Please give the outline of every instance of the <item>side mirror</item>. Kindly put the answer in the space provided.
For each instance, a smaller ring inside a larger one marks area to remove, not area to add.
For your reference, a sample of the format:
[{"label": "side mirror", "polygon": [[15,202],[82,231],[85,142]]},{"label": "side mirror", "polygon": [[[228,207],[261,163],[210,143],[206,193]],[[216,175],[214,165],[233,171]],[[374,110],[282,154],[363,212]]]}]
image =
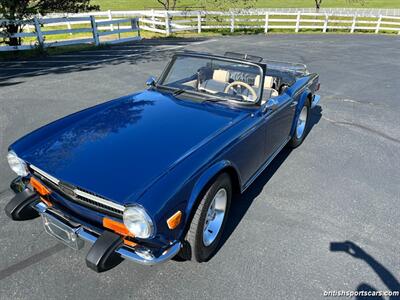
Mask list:
[{"label": "side mirror", "polygon": [[274,99],[269,99],[266,103],[263,109],[263,111],[264,113],[268,111],[272,111],[276,110],[279,106],[278,101]]},{"label": "side mirror", "polygon": [[155,86],[156,82],[156,78],[152,76],[150,76],[146,81],[145,83],[147,87],[150,87]]}]

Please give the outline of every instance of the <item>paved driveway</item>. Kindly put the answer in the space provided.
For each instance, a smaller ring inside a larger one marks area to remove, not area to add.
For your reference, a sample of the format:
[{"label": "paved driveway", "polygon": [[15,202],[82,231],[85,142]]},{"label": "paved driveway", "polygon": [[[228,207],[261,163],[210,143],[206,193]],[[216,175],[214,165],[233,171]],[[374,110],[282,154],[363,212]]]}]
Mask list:
[{"label": "paved driveway", "polygon": [[[106,273],[97,274],[85,266],[86,251],[75,252],[58,243],[44,232],[40,220],[13,223],[0,212],[0,299],[104,298],[197,299],[207,298],[228,299],[319,299],[327,290],[400,290],[400,230],[400,106],[399,102],[400,70],[400,39],[396,36],[354,35],[255,35],[181,41],[169,39],[167,43],[152,41],[91,51],[72,53],[27,61],[0,62],[0,207],[2,211],[11,194],[6,188],[13,176],[6,163],[7,146],[18,137],[57,118],[103,101],[142,89],[147,76],[159,74],[173,52],[182,48],[222,54],[226,51],[246,52],[275,59],[302,62],[321,75],[321,106],[313,111],[313,128],[302,146],[294,151],[284,150],[267,169],[234,205],[222,247],[210,262],[201,264],[171,261],[163,265],[146,267],[126,262]],[[347,253],[342,241],[351,241],[351,251]]]}]

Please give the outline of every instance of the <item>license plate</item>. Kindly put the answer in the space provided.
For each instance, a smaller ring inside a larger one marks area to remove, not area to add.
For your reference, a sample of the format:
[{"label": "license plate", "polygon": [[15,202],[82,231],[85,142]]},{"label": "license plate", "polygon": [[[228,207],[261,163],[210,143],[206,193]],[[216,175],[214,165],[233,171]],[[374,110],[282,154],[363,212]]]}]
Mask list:
[{"label": "license plate", "polygon": [[48,213],[42,213],[41,215],[43,222],[45,230],[47,233],[56,238],[72,249],[78,250],[82,248],[84,244],[84,242],[76,233],[77,228],[73,228],[62,222]]}]

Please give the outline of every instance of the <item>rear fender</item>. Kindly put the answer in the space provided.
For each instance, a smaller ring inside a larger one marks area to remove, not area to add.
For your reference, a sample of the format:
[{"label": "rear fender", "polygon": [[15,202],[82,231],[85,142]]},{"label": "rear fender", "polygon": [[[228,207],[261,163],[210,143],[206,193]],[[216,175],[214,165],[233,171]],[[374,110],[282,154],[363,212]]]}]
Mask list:
[{"label": "rear fender", "polygon": [[311,90],[308,88],[306,88],[301,94],[299,97],[299,99],[296,108],[295,114],[294,116],[290,134],[292,137],[296,128],[296,124],[297,124],[300,113],[302,108],[306,101],[308,101],[309,98],[312,94]]}]

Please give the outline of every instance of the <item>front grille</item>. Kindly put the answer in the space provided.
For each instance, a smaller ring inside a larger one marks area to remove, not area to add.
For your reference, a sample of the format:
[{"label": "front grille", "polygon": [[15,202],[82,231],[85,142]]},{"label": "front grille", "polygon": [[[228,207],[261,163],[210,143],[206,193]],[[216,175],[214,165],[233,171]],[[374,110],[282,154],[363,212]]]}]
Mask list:
[{"label": "front grille", "polygon": [[123,212],[123,210],[120,210],[103,204],[87,198],[77,195],[76,198],[77,202],[84,202],[90,205],[92,205],[97,207],[101,209],[108,210],[106,211],[112,212],[118,214],[118,216],[122,216]]},{"label": "front grille", "polygon": [[118,217],[122,217],[124,206],[115,203],[105,198],[83,189],[78,187],[71,186],[70,184],[64,183],[52,176],[34,166],[30,165],[30,169],[33,175],[37,177],[43,181],[48,187],[65,198],[71,201],[100,212],[104,213]]}]

